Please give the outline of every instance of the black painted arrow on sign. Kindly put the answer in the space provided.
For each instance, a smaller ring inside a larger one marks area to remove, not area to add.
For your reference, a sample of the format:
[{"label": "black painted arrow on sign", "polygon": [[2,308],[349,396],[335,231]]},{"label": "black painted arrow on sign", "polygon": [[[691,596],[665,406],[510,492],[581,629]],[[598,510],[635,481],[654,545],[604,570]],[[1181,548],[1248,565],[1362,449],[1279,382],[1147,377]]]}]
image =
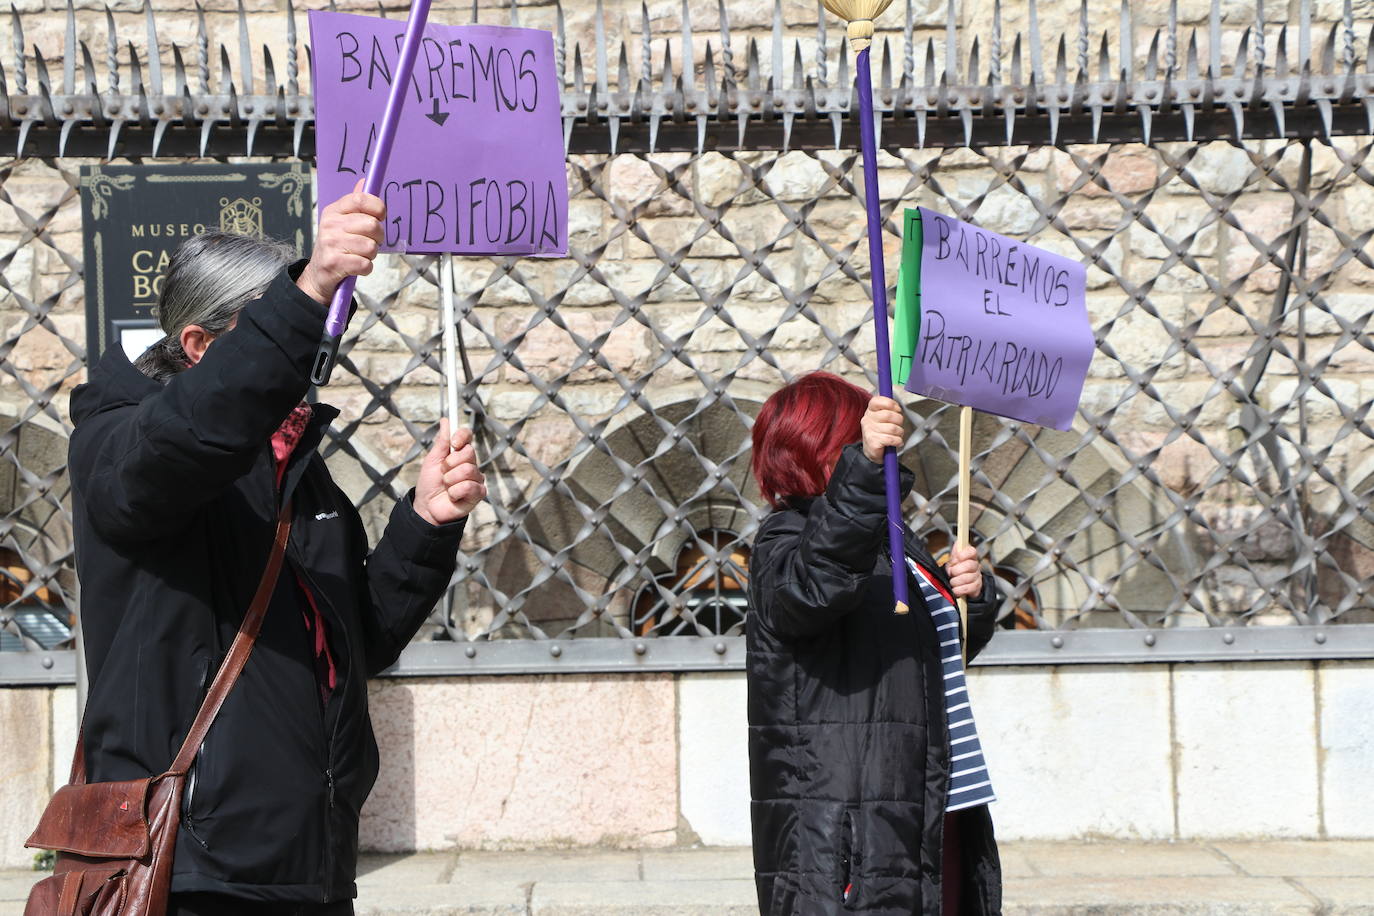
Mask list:
[{"label": "black painted arrow on sign", "polygon": [[433,110],[424,116],[434,121],[437,125],[442,126],[449,116],[449,112],[441,112],[439,109],[438,97],[433,98]]}]

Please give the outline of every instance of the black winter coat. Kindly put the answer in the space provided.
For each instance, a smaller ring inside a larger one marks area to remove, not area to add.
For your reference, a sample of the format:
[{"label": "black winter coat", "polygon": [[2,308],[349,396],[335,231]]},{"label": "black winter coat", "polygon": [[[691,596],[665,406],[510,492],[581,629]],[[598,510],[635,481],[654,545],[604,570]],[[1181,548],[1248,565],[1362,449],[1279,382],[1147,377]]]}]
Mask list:
[{"label": "black winter coat", "polygon": [[[904,617],[894,614],[882,469],[855,445],[845,448],[823,496],[772,513],[761,526],[752,553],[747,643],[749,745],[754,860],[762,916],[804,916],[858,912],[886,916],[940,916],[944,811],[950,760],[938,639],[916,583],[911,583],[912,610]],[[987,806],[962,811],[963,916],[997,916],[1001,911],[1000,867]],[[985,575],[981,600],[969,603],[970,658],[992,637],[999,600],[992,577]],[[921,543],[908,533],[907,553],[928,570],[944,575]],[[904,472],[903,493],[911,487],[911,475]]]},{"label": "black winter coat", "polygon": [[[324,327],[325,309],[299,290],[285,270],[265,295],[241,311],[236,328],[215,341],[197,366],[162,384],[145,377],[113,346],[71,398],[75,427],[70,446],[77,567],[82,586],[82,620],[90,688],[84,723],[87,768],[91,781],[135,779],[166,771],[241,621],[269,556],[280,498],[292,500],[294,522],[284,566],[255,649],[202,747],[188,781],[174,865],[173,892],[211,892],[264,901],[330,901],[354,897],[359,812],[377,776],[378,754],[368,714],[366,678],[392,663],[435,605],[452,574],[463,523],[432,527],[404,500],[395,507],[383,537],[371,554],[359,516],[315,450],[336,410],[320,405],[289,463],[279,495],[269,437],[309,389],[308,372]],[[305,583],[325,618],[338,681],[328,703],[323,705],[305,623]]]}]

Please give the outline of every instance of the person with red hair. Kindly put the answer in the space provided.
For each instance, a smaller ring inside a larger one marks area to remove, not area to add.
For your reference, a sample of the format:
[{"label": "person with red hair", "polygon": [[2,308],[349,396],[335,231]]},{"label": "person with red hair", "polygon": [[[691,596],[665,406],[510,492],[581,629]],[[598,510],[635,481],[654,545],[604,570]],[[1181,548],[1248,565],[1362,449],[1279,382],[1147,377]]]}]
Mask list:
[{"label": "person with red hair", "polygon": [[[763,916],[863,913],[888,916],[1000,916],[1002,874],[987,803],[994,798],[968,699],[960,646],[965,634],[970,659],[991,639],[1001,598],[972,547],[955,547],[943,568],[909,530],[903,574],[911,580],[912,611],[900,616],[894,610],[882,460],[885,447],[904,445],[902,410],[895,400],[869,394],[836,376],[818,371],[794,380],[768,398],[753,425],[752,472],[773,510],[758,530],[750,563],[750,611],[746,621],[751,814],[758,899]],[[954,604],[960,596],[968,601],[968,633],[963,634]],[[915,478],[903,468],[903,497]]]}]

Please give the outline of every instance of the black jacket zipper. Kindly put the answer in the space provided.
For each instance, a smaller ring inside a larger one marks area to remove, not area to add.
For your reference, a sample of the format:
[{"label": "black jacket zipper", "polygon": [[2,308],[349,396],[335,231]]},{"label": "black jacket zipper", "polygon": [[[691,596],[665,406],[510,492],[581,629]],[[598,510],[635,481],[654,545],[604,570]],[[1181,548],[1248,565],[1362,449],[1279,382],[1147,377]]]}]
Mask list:
[{"label": "black jacket zipper", "polygon": [[[321,728],[325,735],[325,759],[326,803],[324,831],[324,873],[321,881],[324,902],[328,902],[331,891],[335,883],[333,872],[332,822],[336,784],[332,767],[334,746],[341,716],[336,710],[332,727],[327,727],[325,720],[328,715],[327,703],[322,710]],[[306,568],[298,548],[292,546],[291,552],[294,559],[293,567],[299,574],[315,599],[333,609],[324,593],[320,590]],[[336,612],[334,616],[338,623],[337,629],[340,633],[349,669],[347,676],[351,676],[352,663],[351,650],[346,622]],[[345,684],[341,677],[330,700],[343,691]]]},{"label": "black jacket zipper", "polygon": [[[205,751],[205,744],[203,740],[189,769],[184,790],[182,806],[182,823],[189,834],[202,848],[209,849],[208,843],[200,836],[195,827],[194,802],[198,780],[198,771],[201,759]],[[217,672],[219,665],[212,665],[208,658],[203,666],[201,689],[201,704],[203,704],[214,676],[211,672]]]}]

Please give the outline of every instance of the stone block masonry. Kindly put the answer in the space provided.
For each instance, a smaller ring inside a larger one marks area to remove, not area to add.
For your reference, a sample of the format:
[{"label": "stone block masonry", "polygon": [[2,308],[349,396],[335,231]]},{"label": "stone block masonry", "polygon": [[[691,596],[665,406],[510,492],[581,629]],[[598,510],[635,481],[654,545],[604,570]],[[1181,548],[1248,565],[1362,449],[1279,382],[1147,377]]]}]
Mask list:
[{"label": "stone block masonry", "polygon": [[[1368,733],[1367,698],[1374,694],[1374,661],[972,668],[970,691],[999,798],[993,810],[1000,839],[1029,842],[1245,842],[1269,840],[1374,840],[1367,781],[1374,768],[1374,741]],[[372,851],[731,847],[750,843],[744,677],[734,674],[526,676],[377,680],[371,688],[372,714],[381,754],[381,776],[363,813],[362,846]],[[72,688],[0,688],[0,740],[7,816],[0,820],[0,868],[28,868],[33,854],[21,847],[54,786],[65,782],[77,719]]]}]

